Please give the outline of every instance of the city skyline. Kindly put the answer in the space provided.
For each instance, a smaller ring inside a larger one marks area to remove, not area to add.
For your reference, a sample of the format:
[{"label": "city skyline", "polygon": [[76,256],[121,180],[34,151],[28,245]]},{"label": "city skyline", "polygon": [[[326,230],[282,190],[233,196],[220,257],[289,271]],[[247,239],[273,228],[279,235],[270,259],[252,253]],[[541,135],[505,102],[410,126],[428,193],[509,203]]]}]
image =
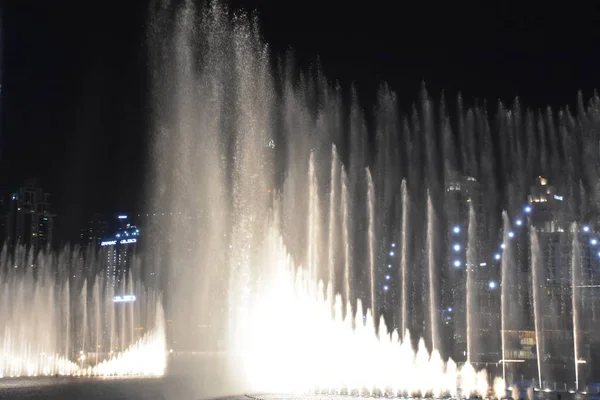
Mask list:
[{"label": "city skyline", "polygon": [[[4,6],[3,73],[2,168],[12,173],[0,175],[0,189],[7,191],[31,176],[37,177],[39,184],[53,193],[62,208],[55,211],[64,216],[56,235],[63,236],[77,228],[81,219],[97,210],[113,212],[147,207],[144,169],[150,161],[144,151],[150,145],[146,139],[151,121],[149,117],[149,76],[142,72],[147,62],[147,18],[150,6],[142,2],[121,7],[119,13],[113,13],[109,7],[96,7],[96,12],[78,20],[61,11],[66,5],[52,7],[12,2]],[[259,0],[232,2],[233,6],[257,11],[261,22],[261,31],[271,44],[273,57],[284,57],[288,48],[295,49],[299,64],[305,68],[319,58],[327,77],[339,80],[345,93],[356,80],[362,106],[369,114],[379,83],[386,82],[396,91],[403,114],[410,114],[412,104],[417,100],[422,82],[426,83],[432,98],[438,101],[444,91],[449,110],[454,111],[457,93],[461,92],[466,107],[485,100],[492,113],[499,99],[509,106],[518,96],[523,106],[541,110],[547,105],[558,108],[569,104],[574,111],[577,106],[577,91],[581,89],[586,100],[596,86],[586,44],[594,42],[593,24],[574,20],[575,15],[549,9],[541,11],[527,7],[514,15],[498,5],[494,16],[486,11],[480,20],[467,18],[466,9],[444,6],[446,12],[434,17],[421,6],[413,4],[399,17],[401,24],[391,22],[394,16],[353,7],[336,2],[319,6],[320,15],[311,15],[309,5],[284,7]],[[523,20],[540,13],[544,16],[529,33],[519,29]],[[421,25],[445,33],[441,35],[418,34]],[[569,28],[559,34],[554,28],[555,19]],[[567,57],[561,51],[566,42],[572,42]],[[34,28],[44,34],[28,35]],[[479,34],[469,40],[472,31]],[[353,34],[357,25],[362,28]]]}]

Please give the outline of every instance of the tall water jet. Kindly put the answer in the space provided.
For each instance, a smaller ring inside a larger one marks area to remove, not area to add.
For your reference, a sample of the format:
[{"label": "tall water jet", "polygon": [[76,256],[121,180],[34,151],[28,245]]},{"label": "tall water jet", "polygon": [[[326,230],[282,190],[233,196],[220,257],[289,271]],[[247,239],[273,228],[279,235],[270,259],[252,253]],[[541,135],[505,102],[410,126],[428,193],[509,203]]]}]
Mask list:
[{"label": "tall water jet", "polygon": [[401,242],[402,248],[401,252],[400,269],[401,291],[401,300],[400,304],[401,310],[401,330],[402,340],[405,340],[404,336],[408,329],[408,246],[408,231],[409,227],[408,223],[409,213],[409,201],[406,180],[402,180],[401,189],[402,215]]},{"label": "tall water jet", "polygon": [[428,304],[429,310],[429,323],[431,331],[430,334],[432,351],[434,350],[439,351],[438,335],[438,303],[436,299],[437,295],[437,288],[436,279],[437,275],[436,266],[436,250],[435,246],[436,240],[435,236],[437,228],[435,218],[435,212],[431,198],[428,192],[427,199],[427,249],[428,255],[427,259],[428,267],[428,288],[429,300]]},{"label": "tall water jet", "polygon": [[315,168],[315,154],[311,151],[309,158],[308,185],[309,189],[309,200],[308,223],[308,236],[307,263],[309,279],[317,282],[320,278],[319,273],[317,269],[319,265],[318,248],[320,240],[320,223],[319,218],[318,185]]},{"label": "tall water jet", "polygon": [[328,238],[328,282],[331,286],[334,293],[335,291],[335,266],[336,262],[335,255],[337,248],[337,244],[336,207],[338,203],[337,195],[338,175],[338,163],[336,146],[332,144],[331,151],[331,162],[330,183],[329,206]]},{"label": "tall water jet", "polygon": [[579,313],[580,291],[577,287],[580,285],[581,271],[581,265],[582,261],[581,256],[581,250],[579,240],[577,224],[573,224],[571,231],[573,236],[572,245],[571,272],[572,321],[573,327],[574,370],[575,374],[575,390],[579,390]]},{"label": "tall water jet", "polygon": [[467,245],[466,262],[465,270],[466,272],[466,280],[465,284],[466,294],[465,298],[466,322],[467,356],[467,362],[472,363],[472,357],[475,353],[474,344],[474,329],[473,325],[474,321],[474,309],[473,309],[475,293],[473,285],[474,280],[475,268],[477,261],[477,224],[475,211],[472,205],[469,205],[469,212],[468,239]]},{"label": "tall water jet", "polygon": [[368,256],[369,274],[371,310],[374,320],[377,321],[377,310],[375,286],[376,275],[375,264],[375,234],[374,230],[375,218],[375,196],[372,176],[369,168],[366,169],[367,183],[367,205],[368,227]]},{"label": "tall water jet", "polygon": [[[341,192],[342,210],[342,239],[344,250],[344,291],[346,304],[353,305],[351,282],[352,284],[351,267],[349,221],[349,198],[346,172],[342,170],[341,178],[342,186]],[[351,313],[351,310],[346,310],[347,313]]]},{"label": "tall water jet", "polygon": [[542,337],[542,316],[540,300],[540,289],[541,283],[539,279],[540,270],[542,263],[538,236],[533,227],[530,230],[531,256],[531,275],[533,304],[533,313],[535,330],[537,359],[538,379],[539,388],[542,389],[542,360],[541,355],[543,354],[542,349],[543,338]]},{"label": "tall water jet", "polygon": [[501,255],[501,301],[501,336],[502,358],[502,369],[503,379],[506,383],[506,344],[507,340],[506,336],[506,332],[508,328],[507,317],[510,310],[508,303],[510,296],[509,290],[511,286],[510,285],[511,275],[509,269],[511,264],[509,263],[510,256],[509,252],[513,249],[509,246],[508,233],[510,230],[510,220],[505,210],[502,214],[503,220],[503,240],[502,245],[504,248],[504,254]]}]

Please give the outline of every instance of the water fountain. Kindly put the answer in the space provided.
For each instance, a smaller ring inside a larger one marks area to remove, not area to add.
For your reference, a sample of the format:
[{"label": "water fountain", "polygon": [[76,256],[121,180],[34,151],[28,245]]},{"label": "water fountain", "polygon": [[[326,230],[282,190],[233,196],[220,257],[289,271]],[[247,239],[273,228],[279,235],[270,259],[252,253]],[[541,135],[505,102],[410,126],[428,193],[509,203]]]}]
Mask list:
[{"label": "water fountain", "polygon": [[[84,262],[84,254],[67,249],[57,256],[51,252],[42,252],[35,257],[23,248],[17,248],[12,255],[5,248],[1,257],[0,272],[0,288],[3,296],[0,305],[0,377],[71,375],[163,375],[167,362],[159,357],[166,357],[166,343],[164,339],[164,320],[160,298],[151,290],[146,289],[140,282],[135,282],[130,274],[128,278],[128,293],[135,293],[137,303],[151,311],[147,314],[138,313],[133,315],[131,303],[115,302],[114,289],[104,277],[97,275],[102,259],[96,259],[90,252]],[[134,332],[133,316],[148,331],[138,339]],[[119,322],[114,317],[115,312],[123,317]],[[115,289],[123,295],[124,287]]]},{"label": "water fountain", "polygon": [[[543,373],[544,340],[540,285],[545,285],[541,268],[547,260],[535,237],[544,235],[540,221],[530,219],[543,204],[527,203],[530,184],[539,171],[564,179],[563,189],[575,219],[583,218],[585,197],[597,196],[589,183],[598,181],[598,140],[592,130],[600,125],[600,100],[595,95],[586,107],[580,97],[576,118],[568,111],[536,113],[522,109],[518,99],[510,110],[500,103],[494,119],[481,107],[465,109],[459,96],[455,115],[449,115],[444,100],[437,109],[424,91],[412,114],[402,120],[389,87],[382,86],[370,125],[361,109],[354,88],[347,93],[324,77],[318,66],[298,72],[292,55],[281,59],[272,56],[260,36],[257,22],[243,13],[232,15],[216,1],[205,8],[162,5],[153,16],[150,32],[155,105],[152,116],[155,128],[153,161],[154,207],[172,215],[168,224],[171,243],[166,259],[173,288],[167,295],[174,326],[207,325],[209,338],[196,341],[197,347],[223,348],[229,376],[218,385],[240,391],[320,391],[330,393],[450,394],[455,395],[486,394],[489,388],[504,396],[504,382],[514,383],[522,373],[538,382],[558,377]],[[445,187],[452,169],[480,184],[484,200],[478,204],[473,198],[455,236],[461,250],[448,266],[441,256],[450,229],[441,204],[450,200],[450,192],[464,189]],[[464,292],[465,352],[457,352],[458,344],[443,339],[440,311],[452,313],[455,287]],[[174,328],[177,341],[194,344],[194,336],[185,328]],[[500,325],[485,343],[478,338],[483,328],[494,325],[496,316]],[[501,379],[493,383],[478,365],[486,362]],[[482,320],[479,302],[490,297],[487,320]],[[393,240],[398,241],[399,254],[380,250]],[[181,210],[198,216],[196,224],[183,219]],[[579,299],[573,296],[573,316],[582,313]],[[382,286],[381,270],[396,280]],[[367,125],[377,132],[375,140],[369,140]],[[465,278],[449,288],[452,275]],[[534,374],[527,370],[530,360],[536,364]],[[570,188],[586,187],[584,195]],[[385,301],[387,291],[397,302]],[[186,303],[185,310],[172,306]]]}]

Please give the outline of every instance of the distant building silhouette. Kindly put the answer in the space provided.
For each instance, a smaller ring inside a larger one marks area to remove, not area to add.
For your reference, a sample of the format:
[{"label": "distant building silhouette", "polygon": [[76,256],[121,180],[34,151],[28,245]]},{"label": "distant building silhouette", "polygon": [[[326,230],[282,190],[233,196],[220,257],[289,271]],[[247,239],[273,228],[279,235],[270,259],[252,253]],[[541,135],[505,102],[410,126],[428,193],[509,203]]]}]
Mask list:
[{"label": "distant building silhouette", "polygon": [[99,246],[101,241],[109,235],[109,224],[107,218],[101,214],[96,214],[90,218],[86,226],[80,229],[80,245],[83,251],[91,248],[94,249]]},{"label": "distant building silhouette", "polygon": [[41,188],[37,186],[35,180],[28,180],[17,192],[13,192],[4,203],[2,227],[4,232],[4,241],[8,246],[13,247],[18,244],[32,248],[36,252],[52,244],[55,215],[50,212],[50,195]]}]

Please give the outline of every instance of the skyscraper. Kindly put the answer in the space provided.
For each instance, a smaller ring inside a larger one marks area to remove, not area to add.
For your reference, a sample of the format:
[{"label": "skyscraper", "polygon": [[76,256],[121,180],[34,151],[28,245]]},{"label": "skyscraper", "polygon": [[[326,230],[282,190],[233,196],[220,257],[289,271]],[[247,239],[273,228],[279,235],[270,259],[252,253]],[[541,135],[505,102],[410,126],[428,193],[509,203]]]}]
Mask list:
[{"label": "skyscraper", "polygon": [[469,358],[472,363],[498,361],[498,343],[499,315],[498,265],[489,259],[489,241],[486,217],[483,210],[483,194],[480,183],[473,177],[460,175],[456,172],[450,172],[447,177],[445,195],[446,235],[445,256],[446,265],[443,269],[441,321],[450,355],[456,360],[464,360]]},{"label": "skyscraper", "polygon": [[120,214],[117,218],[119,226],[114,233],[104,238],[100,243],[102,256],[106,262],[106,269],[105,273],[108,283],[107,287],[112,286],[117,291],[123,285],[132,267],[133,261],[140,232],[138,228],[127,221],[129,217]]},{"label": "skyscraper", "polygon": [[90,218],[88,222],[85,227],[80,230],[80,244],[81,248],[85,251],[89,248],[94,248],[99,245],[101,241],[107,237],[109,233],[109,226],[108,222],[104,216],[100,214],[96,214]]},{"label": "skyscraper", "polygon": [[5,241],[10,246],[14,246],[18,244],[30,247],[36,252],[52,244],[54,219],[55,215],[50,212],[50,195],[41,188],[37,186],[35,180],[29,180],[16,192],[11,194],[6,207],[5,222]]}]

